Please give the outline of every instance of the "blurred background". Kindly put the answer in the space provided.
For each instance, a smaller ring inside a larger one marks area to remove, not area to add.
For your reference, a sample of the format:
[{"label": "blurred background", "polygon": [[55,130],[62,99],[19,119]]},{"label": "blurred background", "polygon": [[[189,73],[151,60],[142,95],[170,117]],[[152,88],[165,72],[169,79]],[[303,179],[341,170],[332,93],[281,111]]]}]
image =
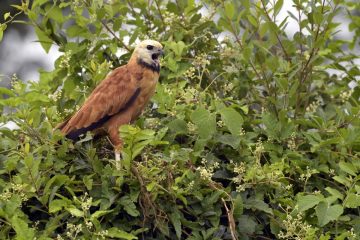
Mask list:
[{"label": "blurred background", "polygon": [[[37,38],[34,31],[31,27],[24,24],[14,23],[8,26],[4,33],[4,37],[0,44],[0,87],[9,86],[11,77],[15,73],[22,81],[37,80],[39,75],[37,70],[40,68],[47,70],[53,69],[54,62],[60,54],[54,44],[48,54],[43,50],[40,44],[36,42]],[[1,0],[0,9],[0,22],[3,22],[4,18],[3,17],[6,12],[10,12],[12,16],[14,14],[18,11],[9,5],[14,4],[21,4],[21,0]],[[25,16],[17,16],[17,20],[24,20]]]},{"label": "blurred background", "polygon": [[[36,81],[39,75],[37,70],[40,68],[47,70],[52,70],[53,68],[54,62],[60,55],[56,46],[54,44],[48,53],[45,52],[37,41],[35,33],[33,29],[25,24],[14,23],[9,25],[7,30],[5,31],[3,40],[0,43],[0,86],[9,86],[12,74],[16,74],[19,78],[24,81],[32,80]],[[3,17],[6,12],[10,12],[12,16],[17,10],[9,5],[13,4],[21,4],[21,0],[0,0],[0,22],[3,22]],[[353,34],[348,31],[348,20],[344,17],[336,20],[340,23],[338,37],[351,40]],[[289,15],[287,11],[294,12],[296,10],[292,7],[293,3],[291,0],[284,1],[284,5],[278,17],[278,21],[281,21]],[[295,20],[288,18],[287,34],[291,37],[298,29]],[[26,16],[19,16],[16,20],[24,20]]]}]

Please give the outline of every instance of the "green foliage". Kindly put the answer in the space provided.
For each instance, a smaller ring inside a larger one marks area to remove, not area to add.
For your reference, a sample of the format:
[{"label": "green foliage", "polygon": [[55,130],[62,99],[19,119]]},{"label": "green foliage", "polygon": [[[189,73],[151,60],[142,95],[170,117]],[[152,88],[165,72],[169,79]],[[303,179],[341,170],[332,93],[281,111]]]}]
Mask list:
[{"label": "green foliage", "polygon": [[[285,1],[216,0],[210,1],[177,0],[133,1],[102,1],[92,0],[58,1],[36,0],[13,6],[28,17],[28,24],[32,25],[45,52],[55,44],[63,54],[57,60],[53,71],[40,70],[40,79],[23,83],[13,76],[11,90],[0,87],[0,122],[14,121],[19,128],[13,131],[0,127],[0,239],[183,239],[357,239],[360,234],[359,198],[360,146],[360,87],[349,89],[349,83],[359,81],[359,54],[344,50],[358,47],[360,32],[359,17],[352,13],[360,10],[360,4],[355,1],[292,0],[297,12],[290,12],[285,20],[278,17]],[[148,38],[164,43],[166,55],[162,61],[161,79],[151,105],[134,125],[121,127],[120,132],[125,142],[121,169],[116,169],[112,148],[106,138],[94,141],[90,133],[77,143],[66,140],[54,127],[73,112],[110,70],[127,62],[136,40]],[[337,34],[339,23],[335,20],[342,12],[349,21],[349,29],[355,34],[351,41],[341,40]],[[296,21],[298,30],[293,36],[288,36],[285,29],[290,18]],[[0,25],[0,40],[7,25],[15,21],[16,15],[4,14],[5,22]]]}]

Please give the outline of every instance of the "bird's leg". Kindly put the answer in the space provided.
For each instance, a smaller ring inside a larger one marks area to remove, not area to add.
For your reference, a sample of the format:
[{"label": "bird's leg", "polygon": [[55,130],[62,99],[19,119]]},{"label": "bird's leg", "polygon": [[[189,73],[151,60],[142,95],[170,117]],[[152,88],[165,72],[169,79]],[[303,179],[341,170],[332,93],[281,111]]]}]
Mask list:
[{"label": "bird's leg", "polygon": [[115,160],[117,161],[121,161],[121,153],[116,150],[114,151],[115,153]]},{"label": "bird's leg", "polygon": [[117,170],[120,170],[121,168],[121,154],[120,150],[118,150],[115,146],[115,152],[114,150],[115,154],[115,166]]},{"label": "bird's leg", "polygon": [[120,170],[121,168],[121,152],[123,144],[123,142],[119,135],[119,134],[116,128],[116,131],[110,131],[109,133],[109,137],[114,147],[115,157],[115,166],[117,170]]}]

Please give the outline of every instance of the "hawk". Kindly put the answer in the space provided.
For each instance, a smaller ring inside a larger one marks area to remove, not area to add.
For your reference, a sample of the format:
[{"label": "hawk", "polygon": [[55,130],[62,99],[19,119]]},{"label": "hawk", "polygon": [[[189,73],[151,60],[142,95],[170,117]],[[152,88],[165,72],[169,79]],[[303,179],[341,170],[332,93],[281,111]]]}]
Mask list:
[{"label": "hawk", "polygon": [[119,67],[112,71],[93,91],[77,112],[67,120],[56,127],[69,139],[75,140],[88,131],[92,131],[96,134],[104,133],[107,134],[114,147],[117,167],[120,160],[120,153],[122,148],[123,142],[119,135],[119,126],[131,123],[140,115],[154,93],[159,78],[160,66],[160,62],[159,57],[163,55],[163,47],[159,42],[152,40],[146,40],[139,43],[134,50],[127,64]]}]

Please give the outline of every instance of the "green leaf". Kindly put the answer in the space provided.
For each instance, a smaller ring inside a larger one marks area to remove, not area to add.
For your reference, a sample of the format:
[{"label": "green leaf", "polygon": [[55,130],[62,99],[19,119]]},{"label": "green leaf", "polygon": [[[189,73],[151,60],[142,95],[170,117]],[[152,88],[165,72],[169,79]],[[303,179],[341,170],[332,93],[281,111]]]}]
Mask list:
[{"label": "green leaf", "polygon": [[226,16],[230,19],[232,19],[235,13],[235,8],[233,4],[234,3],[232,3],[229,1],[225,3],[225,12]]},{"label": "green leaf", "polygon": [[342,206],[338,204],[331,206],[330,207],[327,201],[321,201],[316,208],[316,214],[318,219],[318,223],[321,228],[331,221],[337,220],[342,214],[343,212],[343,208]]},{"label": "green leaf", "polygon": [[339,166],[341,170],[351,175],[356,176],[357,176],[356,171],[356,169],[354,165],[348,162],[341,161],[340,163],[339,161]]},{"label": "green leaf", "polygon": [[343,194],[339,192],[339,191],[335,189],[330,187],[326,187],[325,190],[329,192],[331,195],[336,197],[341,200],[342,200],[344,196],[343,195]]},{"label": "green leaf", "polygon": [[271,215],[273,215],[273,211],[269,206],[269,205],[265,203],[265,202],[261,200],[256,199],[248,202],[247,203],[245,206],[248,210],[249,208],[253,209],[256,209],[262,211]]},{"label": "green leaf", "polygon": [[16,240],[25,240],[34,239],[35,236],[34,229],[28,227],[28,224],[23,220],[16,215],[14,215],[11,219],[11,224],[14,229],[16,233]]},{"label": "green leaf", "polygon": [[305,211],[315,206],[324,198],[317,195],[306,195],[304,196],[299,196],[298,199],[297,203],[298,209],[301,212]]},{"label": "green leaf", "polygon": [[125,211],[130,215],[134,217],[136,217],[140,215],[140,212],[136,209],[136,205],[134,203],[130,198],[129,196],[125,196],[121,198],[119,203],[123,206]]},{"label": "green leaf", "polygon": [[6,24],[1,24],[0,22],[0,43],[2,41],[3,37],[3,33],[5,30],[7,26]]},{"label": "green leaf", "polygon": [[1,94],[5,94],[11,97],[15,96],[15,93],[11,90],[7,88],[3,87],[0,87],[0,96],[1,98]]},{"label": "green leaf", "polygon": [[118,228],[114,227],[109,229],[108,229],[106,234],[108,237],[115,238],[130,240],[138,239],[137,237]]},{"label": "green leaf", "polygon": [[170,49],[174,52],[177,57],[181,57],[182,53],[186,46],[184,42],[182,41],[178,41],[180,42],[170,42],[170,44],[168,45]]},{"label": "green leaf", "polygon": [[344,206],[347,208],[356,208],[360,206],[360,196],[356,194],[352,193],[349,193],[346,198],[344,202]]},{"label": "green leaf", "polygon": [[91,220],[95,219],[99,219],[98,218],[107,214],[113,212],[113,210],[99,210],[97,211],[90,216]]},{"label": "green leaf", "polygon": [[243,119],[240,113],[239,113],[234,109],[230,107],[225,107],[227,108],[224,108],[219,111],[221,115],[222,119],[222,120],[225,124],[225,125],[233,135],[240,135],[241,130],[243,122]]},{"label": "green leaf", "polygon": [[34,0],[32,5],[32,9],[35,9],[35,7],[40,6],[49,1],[47,0]]},{"label": "green leaf", "polygon": [[263,38],[269,29],[269,25],[268,22],[266,22],[261,24],[260,23],[259,31],[259,35],[262,39]]},{"label": "green leaf", "polygon": [[216,123],[215,114],[210,113],[209,111],[202,107],[200,107],[194,111],[191,115],[191,119],[192,121],[196,126],[197,127],[200,138],[205,139],[210,139],[212,136],[216,131]]},{"label": "green leaf", "polygon": [[6,12],[4,15],[4,19],[5,21],[11,16],[10,13],[11,12]]},{"label": "green leaf", "polygon": [[176,119],[167,124],[167,125],[170,130],[174,132],[178,135],[179,134],[186,134],[188,132],[187,129],[187,125],[185,121],[181,119]]},{"label": "green leaf", "polygon": [[277,0],[274,7],[274,15],[277,15],[280,11],[283,5],[283,0]]},{"label": "green leaf", "polygon": [[45,51],[47,53],[48,53],[51,47],[53,42],[42,30],[37,27],[35,28],[35,32],[41,45]]},{"label": "green leaf", "polygon": [[247,215],[242,215],[238,220],[239,222],[238,227],[238,231],[243,234],[246,235],[251,235],[255,232],[256,228],[258,225],[255,220],[251,217]]},{"label": "green leaf", "polygon": [[50,10],[49,10],[47,15],[52,19],[59,23],[63,23],[65,20],[63,16],[62,10],[58,7],[59,6],[54,5],[52,6],[51,6]]},{"label": "green leaf", "polygon": [[66,210],[72,215],[76,217],[82,217],[84,216],[84,212],[78,209],[74,206],[73,205],[65,208],[67,209]]},{"label": "green leaf", "polygon": [[258,21],[257,20],[253,15],[249,14],[247,15],[247,19],[254,27],[258,27]]},{"label": "green leaf", "polygon": [[239,147],[240,141],[240,136],[233,135],[229,134],[223,134],[225,135],[218,135],[216,136],[216,140],[221,143],[229,145],[234,149],[237,149]]},{"label": "green leaf", "polygon": [[179,240],[180,238],[181,240],[181,233],[182,235],[181,228],[182,230],[181,225],[181,220],[180,222],[181,217],[178,211],[176,209],[174,212],[169,215],[171,216],[169,216],[172,223],[175,229],[176,234]]},{"label": "green leaf", "polygon": [[344,185],[345,186],[350,187],[351,185],[351,183],[346,177],[342,176],[338,175],[340,176],[334,176],[333,179],[338,182]]},{"label": "green leaf", "polygon": [[93,176],[96,174],[92,174],[90,175],[84,176],[83,181],[83,182],[88,190],[92,190],[93,184]]},{"label": "green leaf", "polygon": [[233,198],[233,214],[235,219],[236,219],[240,218],[243,213],[243,203],[242,198],[240,194],[238,194],[234,200]]},{"label": "green leaf", "polygon": [[63,207],[67,207],[68,206],[68,202],[62,199],[56,199],[52,201],[51,201],[49,205],[49,212],[52,213],[57,212],[61,210],[62,210]]}]

